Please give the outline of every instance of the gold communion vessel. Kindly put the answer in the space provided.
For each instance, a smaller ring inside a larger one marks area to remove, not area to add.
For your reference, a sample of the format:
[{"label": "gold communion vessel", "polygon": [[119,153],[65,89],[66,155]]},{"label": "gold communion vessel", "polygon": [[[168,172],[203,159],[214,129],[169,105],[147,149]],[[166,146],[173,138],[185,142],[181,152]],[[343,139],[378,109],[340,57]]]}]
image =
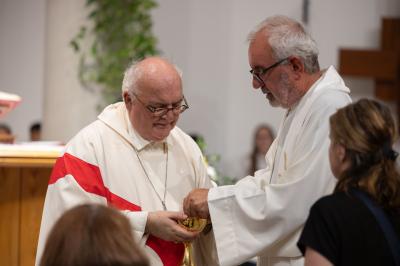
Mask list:
[{"label": "gold communion vessel", "polygon": [[[192,231],[201,232],[207,224],[207,219],[205,219],[194,217],[190,217],[186,219],[178,222],[178,223],[189,231]],[[191,243],[189,242],[185,242],[184,244],[185,248],[184,255],[181,266],[196,266],[194,262],[193,253],[193,248]]]}]

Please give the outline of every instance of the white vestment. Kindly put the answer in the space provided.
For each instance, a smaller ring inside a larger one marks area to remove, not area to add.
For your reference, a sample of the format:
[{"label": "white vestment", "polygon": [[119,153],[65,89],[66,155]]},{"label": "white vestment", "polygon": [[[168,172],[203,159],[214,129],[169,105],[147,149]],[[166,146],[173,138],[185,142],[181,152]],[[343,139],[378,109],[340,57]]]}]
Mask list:
[{"label": "white vestment", "polygon": [[319,198],[333,191],[335,180],[330,169],[328,153],[329,143],[329,118],[337,109],[350,103],[349,90],[332,65],[292,109],[287,111],[277,135],[266,156],[267,167],[256,172],[254,177],[248,176],[232,186],[224,186],[210,189],[208,197],[208,204],[215,237],[219,260],[221,265],[236,265],[258,254],[258,265],[303,265],[303,260],[296,244],[303,225],[308,215],[310,206]]},{"label": "white vestment", "polygon": [[[176,244],[144,233],[148,211],[164,210],[161,200],[164,196],[165,182],[167,177],[165,204],[168,211],[182,211],[182,203],[185,196],[194,188],[209,188],[211,184],[206,172],[202,154],[197,145],[191,138],[176,126],[170,133],[164,142],[149,142],[140,137],[131,124],[124,103],[118,103],[109,106],[100,114],[97,120],[82,130],[67,144],[65,152],[57,161],[50,179],[45,201],[40,231],[36,263],[38,265],[48,233],[55,222],[63,212],[78,204],[89,203],[96,203],[113,206],[121,210],[129,219],[133,227],[133,233],[137,240],[141,242],[152,265],[165,265],[178,266],[182,260],[184,247],[182,243]],[[215,246],[212,232],[197,239],[194,245],[195,257],[199,265],[215,265],[216,257]],[[167,151],[168,153],[168,172],[166,176]],[[139,155],[143,168],[138,160]]]}]

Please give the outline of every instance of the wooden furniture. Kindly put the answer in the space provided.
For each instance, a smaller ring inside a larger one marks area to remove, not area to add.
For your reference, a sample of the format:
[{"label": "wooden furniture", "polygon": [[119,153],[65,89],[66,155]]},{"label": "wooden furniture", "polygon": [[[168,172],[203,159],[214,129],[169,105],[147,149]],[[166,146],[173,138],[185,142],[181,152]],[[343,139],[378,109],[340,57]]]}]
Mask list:
[{"label": "wooden furniture", "polygon": [[56,150],[52,151],[32,148],[26,150],[22,145],[20,150],[17,145],[0,145],[0,265],[15,266],[33,266],[35,261],[37,243],[44,201],[49,177],[54,163],[61,151]]},{"label": "wooden furniture", "polygon": [[379,50],[367,50],[345,49],[340,49],[339,68],[339,72],[343,75],[348,75],[362,77],[369,77],[375,79],[375,94],[379,99],[387,101],[396,101],[397,107],[398,118],[400,122],[400,18],[383,18],[382,22],[381,41],[381,46]]}]

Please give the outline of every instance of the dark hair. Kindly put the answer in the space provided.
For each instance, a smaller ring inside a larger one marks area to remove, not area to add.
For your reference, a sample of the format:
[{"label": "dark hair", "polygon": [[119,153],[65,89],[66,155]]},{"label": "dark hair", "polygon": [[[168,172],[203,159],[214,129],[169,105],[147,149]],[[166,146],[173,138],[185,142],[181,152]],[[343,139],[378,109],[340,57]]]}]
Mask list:
[{"label": "dark hair", "polygon": [[102,205],[91,205],[88,204],[75,207],[65,212],[52,228],[46,243],[43,255],[40,261],[40,266],[146,266],[150,265],[134,240],[131,227],[128,219],[116,210]]},{"label": "dark hair", "polygon": [[33,123],[30,127],[30,132],[35,131],[40,131],[41,129],[41,123],[37,122],[38,123]]},{"label": "dark hair", "polygon": [[381,206],[388,210],[400,208],[400,176],[396,168],[395,161],[397,154],[392,149],[392,147],[397,135],[395,123],[389,109],[385,106],[374,100],[363,99],[340,109],[330,118],[331,136],[331,140],[344,146],[346,150],[346,155],[350,162],[350,167],[339,178],[336,186],[335,191],[348,191],[352,188],[357,188],[366,192]]},{"label": "dark hair", "polygon": [[250,163],[248,171],[249,176],[250,175],[254,175],[255,171],[258,170],[257,161],[257,157],[258,151],[256,142],[257,138],[258,135],[261,130],[267,130],[269,133],[273,141],[274,137],[275,139],[274,133],[272,129],[269,125],[265,124],[261,124],[255,129],[253,137],[253,147],[252,151],[250,155]]}]

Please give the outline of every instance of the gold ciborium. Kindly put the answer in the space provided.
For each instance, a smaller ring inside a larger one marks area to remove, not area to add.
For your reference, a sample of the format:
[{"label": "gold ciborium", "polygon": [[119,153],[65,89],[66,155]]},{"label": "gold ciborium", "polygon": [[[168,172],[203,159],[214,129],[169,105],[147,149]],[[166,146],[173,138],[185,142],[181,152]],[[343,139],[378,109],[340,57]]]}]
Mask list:
[{"label": "gold ciborium", "polygon": [[[207,223],[207,219],[198,218],[194,217],[190,217],[184,220],[180,221],[179,220],[179,224],[189,231],[201,232],[203,230]],[[193,251],[192,244],[189,242],[185,242],[184,245],[185,246],[184,257],[182,261],[182,266],[195,266],[193,256]]]}]

